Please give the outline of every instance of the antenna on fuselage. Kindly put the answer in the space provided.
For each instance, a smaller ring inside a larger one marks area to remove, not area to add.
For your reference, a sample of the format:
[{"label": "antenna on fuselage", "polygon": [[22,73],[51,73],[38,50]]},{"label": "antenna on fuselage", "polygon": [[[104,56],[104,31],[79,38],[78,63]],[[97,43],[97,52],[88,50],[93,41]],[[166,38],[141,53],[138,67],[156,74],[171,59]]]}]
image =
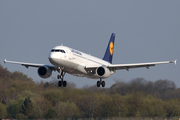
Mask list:
[{"label": "antenna on fuselage", "polygon": [[60,45],[63,46],[63,43]]}]

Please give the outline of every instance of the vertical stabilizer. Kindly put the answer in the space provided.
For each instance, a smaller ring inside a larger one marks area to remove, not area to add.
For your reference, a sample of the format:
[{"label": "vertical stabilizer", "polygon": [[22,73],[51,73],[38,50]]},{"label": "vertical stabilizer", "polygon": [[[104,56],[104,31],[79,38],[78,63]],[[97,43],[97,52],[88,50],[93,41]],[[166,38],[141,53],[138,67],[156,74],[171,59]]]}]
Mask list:
[{"label": "vertical stabilizer", "polygon": [[105,54],[103,60],[108,61],[106,62],[112,63],[113,53],[114,47],[115,35],[113,32],[112,34],[109,41]]}]

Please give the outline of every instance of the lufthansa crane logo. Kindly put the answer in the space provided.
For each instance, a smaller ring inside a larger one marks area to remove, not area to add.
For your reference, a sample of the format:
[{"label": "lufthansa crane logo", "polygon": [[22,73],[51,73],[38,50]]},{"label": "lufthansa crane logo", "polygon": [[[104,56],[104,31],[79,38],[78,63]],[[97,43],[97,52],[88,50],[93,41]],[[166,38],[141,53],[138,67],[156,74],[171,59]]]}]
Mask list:
[{"label": "lufthansa crane logo", "polygon": [[111,40],[109,47],[110,53],[112,57],[113,54],[113,48],[114,46],[112,41]]}]

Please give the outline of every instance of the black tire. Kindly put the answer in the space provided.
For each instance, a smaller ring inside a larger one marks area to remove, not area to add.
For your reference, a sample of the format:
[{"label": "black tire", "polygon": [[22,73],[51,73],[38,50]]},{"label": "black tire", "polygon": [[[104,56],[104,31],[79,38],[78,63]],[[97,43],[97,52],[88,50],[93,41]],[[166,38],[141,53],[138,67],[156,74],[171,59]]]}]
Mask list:
[{"label": "black tire", "polygon": [[63,87],[66,87],[67,86],[67,82],[65,81],[63,81]]},{"label": "black tire", "polygon": [[100,81],[97,81],[97,87],[100,87]]},{"label": "black tire", "polygon": [[62,86],[62,82],[60,80],[58,83],[59,88],[60,87]]},{"label": "black tire", "polygon": [[102,83],[102,87],[105,87],[105,81],[102,81],[101,85]]}]

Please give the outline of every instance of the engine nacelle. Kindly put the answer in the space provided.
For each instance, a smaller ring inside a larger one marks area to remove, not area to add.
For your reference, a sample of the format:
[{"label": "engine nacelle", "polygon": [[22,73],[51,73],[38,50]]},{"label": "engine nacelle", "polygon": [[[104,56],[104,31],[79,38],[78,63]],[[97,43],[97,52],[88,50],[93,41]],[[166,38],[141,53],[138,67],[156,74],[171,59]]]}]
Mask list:
[{"label": "engine nacelle", "polygon": [[52,70],[50,69],[46,66],[43,66],[39,68],[38,71],[38,75],[42,78],[47,78],[51,76],[52,74]]},{"label": "engine nacelle", "polygon": [[100,67],[96,69],[96,74],[101,78],[108,78],[111,74],[111,72],[109,71],[110,70],[105,67]]}]

